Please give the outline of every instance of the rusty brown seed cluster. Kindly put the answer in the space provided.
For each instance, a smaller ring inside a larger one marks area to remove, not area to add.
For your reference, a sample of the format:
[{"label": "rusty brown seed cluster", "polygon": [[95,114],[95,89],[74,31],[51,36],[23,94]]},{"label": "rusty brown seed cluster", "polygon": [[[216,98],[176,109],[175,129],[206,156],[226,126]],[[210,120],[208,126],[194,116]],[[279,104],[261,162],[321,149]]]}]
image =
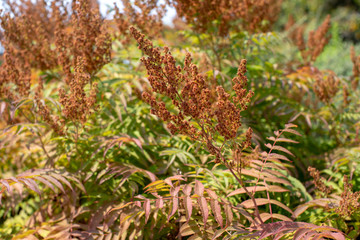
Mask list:
[{"label": "rusty brown seed cluster", "polygon": [[14,101],[22,97],[28,96],[30,89],[31,69],[28,63],[23,61],[23,59],[14,57],[13,55],[8,52],[4,53],[4,61],[0,68],[0,98],[7,98]]},{"label": "rusty brown seed cluster", "polygon": [[326,103],[329,103],[339,90],[339,85],[340,81],[336,75],[332,72],[331,71],[328,75],[318,74],[316,75],[315,80],[314,87],[314,91],[318,98],[322,101]]},{"label": "rusty brown seed cluster", "polygon": [[54,30],[56,23],[55,12],[50,10],[60,6],[61,1],[53,1],[51,6],[47,6],[46,1],[37,1],[34,3],[30,0],[12,1],[8,0],[6,2],[11,11],[1,16],[0,15],[0,20],[3,33],[2,45],[5,47],[5,51],[10,52],[15,57],[22,59],[33,68],[44,70],[50,69],[56,67],[57,62],[55,49],[51,45],[54,41]]},{"label": "rusty brown seed cluster", "polygon": [[[115,14],[114,19],[120,34],[122,43],[126,45],[130,42],[131,38],[129,34],[129,27],[133,25],[140,29],[140,30],[150,38],[152,38],[159,35],[163,26],[162,19],[165,14],[165,4],[158,5],[158,0],[135,0],[133,3],[129,0],[121,0],[124,7],[123,12],[120,12],[117,6],[115,4]],[[152,13],[156,10],[156,14]]]},{"label": "rusty brown seed cluster", "polygon": [[[173,134],[177,133],[186,135],[192,138],[200,141],[206,144],[211,154],[218,156],[220,150],[213,143],[215,136],[220,135],[226,140],[230,140],[237,137],[238,128],[241,126],[240,115],[241,111],[245,110],[254,92],[246,90],[247,80],[245,75],[246,69],[246,60],[243,60],[238,70],[237,76],[233,79],[234,84],[233,88],[236,94],[231,101],[230,94],[226,93],[222,86],[217,86],[216,91],[216,96],[213,95],[208,86],[208,79],[204,75],[200,74],[196,65],[192,63],[191,55],[187,52],[184,62],[183,67],[176,65],[176,61],[166,46],[162,51],[158,48],[153,47],[152,42],[144,37],[137,29],[131,26],[130,31],[132,35],[138,43],[140,48],[148,57],[143,57],[140,61],[144,64],[148,74],[148,79],[153,92],[169,98],[172,102],[172,106],[167,108],[164,101],[157,99],[155,95],[145,92],[142,94],[143,100],[150,104],[152,108],[150,111],[164,121],[168,123],[168,127]],[[250,129],[246,135],[247,140],[244,142],[244,146],[249,146],[251,137]]]},{"label": "rusty brown seed cluster", "polygon": [[21,0],[19,4],[8,1],[9,6],[13,8],[11,13],[5,14],[1,16],[1,25],[4,30],[3,35],[2,43],[5,48],[5,52],[9,54],[14,58],[21,59],[32,68],[36,69],[45,70],[52,69],[60,65],[67,78],[71,71],[76,66],[78,57],[82,57],[85,61],[85,68],[87,72],[93,75],[105,64],[110,61],[111,39],[107,31],[106,26],[100,16],[98,9],[91,8],[91,1],[87,0],[74,0],[72,3],[72,12],[70,20],[66,7],[62,5],[63,1],[54,0],[49,8],[44,1],[37,1],[34,3],[29,0]]},{"label": "rusty brown seed cluster", "polygon": [[[219,34],[223,36],[227,35],[232,27],[239,31],[238,26],[250,32],[269,31],[276,20],[280,11],[282,1],[274,0],[260,0],[256,1],[250,0],[240,0],[236,1],[232,0],[217,0],[203,1],[181,0],[167,0],[170,5],[174,6],[179,16],[185,18],[186,22],[193,25],[194,30],[201,32],[206,32],[211,27],[211,23],[215,20],[219,21]],[[241,20],[241,24],[233,25],[233,21]]]},{"label": "rusty brown seed cluster", "polygon": [[58,54],[58,62],[61,65],[66,76],[66,82],[70,84],[71,74],[71,69],[77,66],[79,57],[81,57],[84,70],[92,76],[96,74],[106,63],[110,62],[111,50],[111,38],[104,21],[99,14],[98,9],[92,9],[89,0],[77,0],[72,3],[73,11],[69,25],[64,25],[61,20],[65,16],[58,15],[59,20],[55,31],[56,39],[56,47]]},{"label": "rusty brown seed cluster", "polygon": [[324,178],[320,176],[320,172],[315,168],[311,167],[308,167],[308,170],[310,174],[310,176],[314,178],[313,182],[316,188],[317,189],[326,196],[331,193],[331,191],[334,189],[331,187],[327,187],[324,183],[325,179]]},{"label": "rusty brown seed cluster", "polygon": [[[9,0],[5,2],[9,8],[9,12],[0,15],[0,22],[2,30],[1,37],[1,44],[5,47],[4,61],[0,68],[0,97],[6,97],[13,101],[23,97],[27,97],[30,91],[31,69],[33,68],[43,70],[53,68],[56,64],[56,55],[50,43],[54,38],[53,29],[55,25],[54,19],[48,10],[45,1],[37,1],[36,5],[31,0],[11,1]],[[52,7],[54,7],[56,1],[54,1]]]},{"label": "rusty brown seed cluster", "polygon": [[[86,122],[87,118],[93,111],[96,103],[97,83],[92,83],[90,92],[86,94],[85,86],[90,83],[93,76],[106,64],[110,61],[112,41],[105,25],[99,14],[98,9],[92,8],[89,1],[83,0],[73,1],[72,7],[73,11],[71,16],[70,25],[68,26],[63,25],[64,21],[58,21],[57,28],[55,32],[56,38],[56,47],[58,54],[58,61],[64,73],[65,81],[68,86],[68,90],[62,89],[59,90],[59,100],[63,107],[62,111],[64,118],[75,122],[79,121],[82,125]],[[58,15],[58,18],[61,20],[64,16]]]},{"label": "rusty brown seed cluster", "polygon": [[349,217],[355,212],[360,210],[360,205],[359,201],[360,197],[360,191],[354,193],[352,190],[352,185],[349,181],[348,176],[344,175],[344,189],[342,195],[341,193],[341,198],[339,206],[334,210],[341,216],[345,218]]},{"label": "rusty brown seed cluster", "polygon": [[289,34],[290,39],[293,41],[300,51],[305,64],[309,64],[315,61],[322,52],[324,48],[328,43],[331,37],[328,33],[331,25],[330,15],[328,15],[318,29],[314,31],[310,31],[308,38],[307,43],[305,43],[304,35],[305,27],[301,26],[293,29],[291,29],[295,23],[293,18],[291,16],[286,28],[291,30]]},{"label": "rusty brown seed cluster", "polygon": [[61,103],[63,107],[62,111],[65,118],[75,122],[79,121],[83,124],[87,121],[87,116],[91,113],[96,102],[97,83],[92,84],[92,88],[88,96],[87,95],[84,89],[89,82],[91,78],[90,74],[86,71],[85,66],[86,66],[84,58],[79,57],[77,61],[77,66],[75,67],[75,71],[69,84],[70,88],[70,92],[67,94],[64,89],[60,89],[59,95]]},{"label": "rusty brown seed cluster", "polygon": [[[32,71],[37,70],[57,70],[65,84],[63,88],[59,90],[60,102],[63,107],[62,117],[66,120],[84,123],[95,106],[96,100],[97,84],[91,84],[88,94],[85,89],[93,77],[106,63],[110,62],[112,40],[107,27],[99,12],[98,5],[89,0],[73,0],[71,7],[71,14],[67,11],[68,7],[63,5],[63,1],[54,0],[49,7],[44,1],[19,0],[19,4],[9,0],[10,13],[1,15],[1,25],[3,29],[2,43],[5,49],[4,62],[0,67],[0,97],[5,97],[14,100],[24,97],[28,97],[30,91]],[[40,116],[58,133],[62,133],[62,127],[57,125],[59,117],[53,116],[41,100],[40,87],[35,94],[35,98]]]}]

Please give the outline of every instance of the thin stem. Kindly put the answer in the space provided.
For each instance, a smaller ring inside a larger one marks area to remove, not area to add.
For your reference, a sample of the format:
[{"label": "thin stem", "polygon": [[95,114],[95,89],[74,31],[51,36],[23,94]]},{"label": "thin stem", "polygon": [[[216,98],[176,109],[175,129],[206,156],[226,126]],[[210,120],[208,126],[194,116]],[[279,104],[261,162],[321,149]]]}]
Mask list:
[{"label": "thin stem", "polygon": [[229,169],[232,174],[236,179],[238,182],[244,189],[247,194],[251,199],[254,205],[255,210],[255,214],[258,219],[260,220],[261,224],[264,224],[263,220],[261,219],[259,210],[255,199],[253,194],[250,192],[248,190],[242,180],[240,176],[240,179],[233,170],[228,164],[226,161],[225,157],[220,153],[220,155],[225,166]]},{"label": "thin stem", "polygon": [[46,156],[47,156],[48,160],[45,164],[46,165],[51,164],[51,165],[53,164],[52,159],[45,148],[45,145],[42,139],[40,134],[38,132],[36,133],[39,139],[40,143],[40,145]]},{"label": "thin stem", "polygon": [[256,218],[257,217],[260,220],[261,224],[264,224],[263,220],[261,218],[259,210],[255,199],[253,194],[249,192],[242,180],[240,176],[240,179],[233,170],[228,164],[224,156],[217,146],[216,148],[213,144],[212,144],[210,138],[209,140],[208,134],[203,127],[199,122],[195,120],[201,128],[206,137],[206,141],[211,144],[217,152],[225,166],[229,169],[231,173],[235,178],[238,182],[244,189],[247,194],[251,199],[254,205]]},{"label": "thin stem", "polygon": [[266,163],[268,159],[268,158],[277,142],[278,138],[282,135],[283,131],[281,130],[279,133],[279,134],[274,141],[274,142],[267,155],[263,162],[263,163],[259,172],[259,175],[256,182],[254,190],[252,192],[254,193],[256,190],[257,185],[259,182],[261,174]]},{"label": "thin stem", "polygon": [[[269,191],[266,189],[267,196],[269,203],[269,208],[271,219],[272,223],[273,221],[273,216],[271,203],[270,199],[271,200],[269,195]],[[266,186],[267,188],[267,184],[265,180],[265,179],[263,179],[265,187]]]}]

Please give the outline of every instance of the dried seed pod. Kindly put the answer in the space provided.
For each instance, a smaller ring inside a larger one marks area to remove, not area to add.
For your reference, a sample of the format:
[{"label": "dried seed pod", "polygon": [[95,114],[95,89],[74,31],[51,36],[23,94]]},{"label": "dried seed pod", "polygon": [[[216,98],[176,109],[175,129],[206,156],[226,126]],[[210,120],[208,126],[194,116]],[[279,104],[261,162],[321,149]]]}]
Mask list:
[{"label": "dried seed pod", "polygon": [[[138,43],[141,50],[148,56],[141,59],[148,73],[148,79],[153,93],[143,92],[142,99],[152,106],[151,112],[167,123],[169,130],[173,133],[183,134],[202,142],[206,145],[210,153],[217,157],[217,162],[220,158],[219,152],[220,148],[216,143],[215,139],[221,136],[227,141],[236,139],[238,130],[241,125],[241,111],[245,110],[254,92],[246,90],[247,85],[246,68],[246,60],[242,60],[237,75],[233,80],[234,85],[233,88],[236,94],[233,98],[220,86],[216,87],[215,95],[210,91],[209,80],[206,76],[200,73],[196,65],[192,63],[191,55],[187,52],[184,62],[183,67],[177,66],[174,58],[166,46],[162,51],[158,48],[153,47],[152,43],[142,34],[132,26],[130,31],[135,39]],[[155,95],[160,95],[170,98],[173,105],[168,110],[163,101],[157,99]],[[250,146],[251,130],[248,130],[245,141],[242,146]]]}]

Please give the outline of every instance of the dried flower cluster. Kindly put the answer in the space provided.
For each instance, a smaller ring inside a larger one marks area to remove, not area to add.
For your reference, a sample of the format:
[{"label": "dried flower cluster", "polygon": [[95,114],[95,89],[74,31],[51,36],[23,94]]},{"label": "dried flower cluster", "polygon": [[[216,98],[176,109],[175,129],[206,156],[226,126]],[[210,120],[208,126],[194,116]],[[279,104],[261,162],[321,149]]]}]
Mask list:
[{"label": "dried flower cluster", "polygon": [[[106,25],[100,15],[97,1],[83,0],[73,0],[71,6],[72,12],[70,16],[66,10],[69,6],[64,6],[62,1],[54,0],[49,7],[45,1],[39,1],[21,0],[19,4],[8,2],[12,12],[1,16],[1,25],[3,29],[3,44],[5,49],[4,62],[0,68],[0,96],[15,100],[20,97],[28,97],[31,84],[32,69],[46,70],[60,68],[60,74],[67,86],[59,91],[60,101],[63,107],[63,117],[74,122],[78,121],[84,123],[95,105],[97,88],[96,83],[90,86],[91,91],[86,93],[85,88],[92,78],[106,63],[110,62],[111,48],[112,41]],[[58,116],[52,116],[49,110],[41,99],[41,87],[35,92],[35,101],[38,107],[38,114],[58,133],[62,134],[63,123]]]},{"label": "dried flower cluster", "polygon": [[[124,45],[128,44],[131,39],[129,32],[129,27],[133,25],[140,29],[146,35],[151,38],[159,35],[163,26],[162,19],[165,14],[165,4],[158,5],[158,0],[137,0],[133,3],[129,0],[122,0],[123,5],[124,7],[123,12],[120,12],[118,7],[115,4],[115,14],[114,18],[121,37],[122,37],[122,42]],[[156,14],[153,14],[155,10]]]},{"label": "dried flower cluster", "polygon": [[330,194],[333,189],[332,187],[327,187],[324,183],[325,179],[324,178],[320,176],[320,172],[315,168],[311,167],[308,167],[308,171],[310,172],[310,176],[314,178],[313,182],[316,188],[317,189],[326,196],[326,195]]},{"label": "dried flower cluster", "polygon": [[108,33],[105,25],[99,14],[99,10],[95,8],[91,8],[91,5],[97,5],[88,0],[81,0],[73,1],[72,6],[73,11],[70,22],[68,19],[68,13],[62,1],[53,1],[51,7],[47,6],[45,1],[37,1],[34,3],[29,0],[23,0],[18,4],[8,2],[13,12],[1,16],[1,26],[3,30],[2,44],[5,48],[5,52],[11,55],[15,59],[21,59],[22,63],[17,64],[17,68],[28,65],[32,68],[43,70],[53,69],[59,65],[61,66],[67,78],[66,83],[70,77],[72,69],[76,66],[78,57],[85,58],[86,71],[93,76],[102,66],[110,61],[111,39]]},{"label": "dried flower cluster", "polygon": [[[317,57],[321,54],[324,48],[328,43],[331,37],[328,33],[331,25],[330,20],[330,15],[328,15],[324,21],[318,29],[314,31],[310,31],[308,38],[307,43],[305,43],[304,35],[305,27],[301,26],[293,29],[289,32],[289,37],[295,44],[301,52],[301,55],[305,63],[305,64],[309,64],[315,61]],[[293,26],[294,22],[293,18],[291,16],[286,27],[288,30]]]},{"label": "dried flower cluster", "polygon": [[359,84],[360,70],[360,56],[356,56],[355,50],[353,46],[352,46],[350,50],[351,62],[352,60],[353,66],[353,70],[352,83],[351,81],[353,90],[356,90]]},{"label": "dried flower cluster", "polygon": [[92,88],[88,97],[84,89],[89,82],[91,78],[89,73],[85,69],[86,65],[84,59],[79,57],[77,63],[74,74],[72,74],[72,78],[69,83],[70,89],[70,93],[66,94],[65,89],[60,89],[59,95],[61,103],[63,107],[63,114],[65,118],[75,122],[76,121],[80,121],[83,125],[86,121],[88,116],[91,112],[96,103],[97,83],[92,84]]},{"label": "dried flower cluster", "polygon": [[25,59],[17,58],[8,52],[4,53],[4,61],[0,67],[0,98],[7,98],[10,100],[15,101],[21,97],[25,97],[29,95],[31,74],[31,69],[28,63],[23,60]]},{"label": "dried flower cluster", "polygon": [[0,20],[2,31],[1,45],[5,47],[4,62],[0,68],[0,96],[5,97],[13,101],[23,97],[28,97],[31,83],[31,68],[43,70],[54,68],[57,64],[57,59],[54,47],[50,45],[54,40],[54,36],[55,18],[50,9],[55,7],[60,1],[53,1],[51,7],[47,5],[45,1],[36,1],[35,3],[29,0],[13,1],[8,0],[6,3],[10,11],[0,16]]},{"label": "dried flower cluster", "polygon": [[56,47],[58,54],[58,61],[62,69],[65,76],[65,81],[69,88],[69,93],[63,89],[59,90],[60,103],[63,105],[63,117],[74,122],[78,121],[83,124],[87,121],[87,116],[91,113],[95,106],[97,89],[97,83],[91,84],[91,91],[87,94],[85,90],[85,86],[90,83],[93,76],[106,64],[111,61],[111,46],[112,42],[106,26],[99,13],[99,8],[91,8],[91,2],[86,0],[77,0],[72,3],[73,11],[69,26],[65,26],[61,20],[65,16],[58,14],[57,28],[55,32],[56,38]]},{"label": "dried flower cluster", "polygon": [[72,3],[73,14],[72,13],[69,27],[63,25],[63,21],[59,21],[64,16],[58,15],[57,27],[55,32],[56,38],[56,49],[59,54],[58,58],[60,66],[61,65],[66,76],[66,82],[70,83],[72,67],[73,68],[78,65],[78,60],[80,56],[83,60],[83,64],[84,70],[92,76],[96,74],[106,63],[110,62],[111,50],[111,38],[104,21],[99,14],[99,10],[92,8],[88,0],[77,0]]},{"label": "dried flower cluster", "polygon": [[[154,93],[158,93],[171,99],[173,104],[171,112],[166,106],[164,102],[158,99],[148,92],[144,92],[142,96],[144,100],[150,104],[152,108],[151,112],[168,123],[168,127],[173,134],[177,133],[186,135],[190,137],[206,144],[210,153],[218,157],[220,149],[213,144],[214,139],[217,134],[223,136],[225,140],[236,139],[238,129],[241,125],[240,116],[241,111],[245,110],[254,92],[246,90],[247,80],[245,75],[246,69],[246,60],[242,60],[237,76],[233,80],[234,84],[233,88],[236,94],[230,102],[230,94],[226,93],[222,86],[217,86],[216,91],[216,97],[212,94],[207,83],[207,79],[204,75],[200,74],[196,65],[192,64],[192,60],[189,52],[186,56],[183,67],[177,66],[174,58],[166,46],[162,52],[159,48],[154,48],[151,42],[147,38],[132,26],[130,30],[133,36],[137,41],[141,50],[148,56],[141,59],[146,68],[148,75],[148,79]],[[247,140],[243,144],[243,146],[250,146],[251,130],[245,135]]]},{"label": "dried flower cluster", "polygon": [[[296,80],[304,82],[308,82],[309,80],[313,81],[313,85],[312,89],[319,100],[325,103],[330,103],[334,97],[338,92],[340,88],[340,80],[338,76],[334,72],[330,70],[321,70],[311,65],[300,67],[293,72],[287,75],[286,77],[291,80]],[[302,101],[306,100],[309,104],[311,100],[304,89],[295,89],[292,97],[298,101]],[[346,86],[343,84],[343,101],[346,106],[350,100],[348,99],[349,93]]]},{"label": "dried flower cluster", "polygon": [[353,193],[352,190],[352,185],[349,181],[348,176],[344,175],[344,189],[342,195],[341,193],[341,198],[342,198],[339,205],[335,210],[339,215],[345,218],[351,216],[352,214],[360,209],[360,205],[359,201],[360,197],[360,191]]},{"label": "dried flower cluster", "polygon": [[[1,26],[3,30],[2,44],[5,48],[5,51],[10,52],[14,57],[22,59],[33,68],[44,70],[53,68],[57,66],[57,61],[55,49],[51,44],[54,42],[54,30],[56,23],[54,14],[55,12],[50,9],[58,8],[62,1],[57,0],[52,2],[51,7],[46,5],[46,1],[36,1],[35,3],[29,0],[22,0],[18,2],[8,0],[10,1],[6,1],[10,11],[0,17]],[[64,7],[62,11],[66,11]]]},{"label": "dried flower cluster", "polygon": [[326,103],[329,103],[334,96],[335,96],[339,89],[339,85],[340,81],[336,75],[332,72],[331,71],[328,75],[324,75],[320,73],[315,76],[315,81],[314,86],[313,88],[315,93],[320,100]]},{"label": "dried flower cluster", "polygon": [[268,31],[276,20],[280,11],[282,1],[272,0],[258,0],[260,1],[246,0],[237,1],[229,0],[194,1],[188,0],[168,0],[169,3],[176,8],[177,14],[181,17],[185,18],[187,23],[191,23],[196,31],[203,32],[207,31],[211,26],[212,22],[216,20],[219,21],[219,34],[223,36],[227,35],[231,27],[238,29],[238,24],[233,25],[234,21],[241,20],[241,28],[251,32]]}]

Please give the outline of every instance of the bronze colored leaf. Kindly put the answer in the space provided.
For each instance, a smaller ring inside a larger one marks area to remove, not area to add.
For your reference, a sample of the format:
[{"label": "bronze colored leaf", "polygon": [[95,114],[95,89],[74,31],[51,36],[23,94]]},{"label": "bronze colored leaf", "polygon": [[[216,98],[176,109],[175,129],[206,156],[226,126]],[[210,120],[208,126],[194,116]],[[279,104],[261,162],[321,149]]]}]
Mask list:
[{"label": "bronze colored leaf", "polygon": [[271,153],[268,155],[268,159],[279,159],[287,161],[291,161],[285,156],[280,154],[275,153]]},{"label": "bronze colored leaf", "polygon": [[163,208],[164,203],[162,198],[161,197],[157,199],[156,200],[155,205],[157,209],[159,209]]},{"label": "bronze colored leaf", "polygon": [[184,190],[182,190],[185,195],[189,196],[191,193],[192,188],[190,184],[188,184],[182,189]]},{"label": "bronze colored leaf", "polygon": [[275,219],[279,219],[279,220],[292,222],[293,221],[289,218],[283,215],[274,213],[273,214],[267,213],[261,213],[260,216],[263,221],[264,222],[265,222],[269,219],[271,218]]},{"label": "bronze colored leaf", "polygon": [[175,196],[177,195],[180,189],[180,186],[176,186],[178,187],[171,188],[170,191],[170,195],[174,197]]},{"label": "bronze colored leaf", "polygon": [[187,195],[184,199],[184,201],[183,199],[186,213],[186,221],[188,222],[190,220],[192,213],[192,202],[191,198]]},{"label": "bronze colored leaf", "polygon": [[[256,186],[246,187],[246,189],[250,192],[256,192],[268,190],[270,192],[286,192],[290,191],[280,186],[274,185],[268,185],[267,187],[263,186]],[[244,188],[240,188],[235,190],[226,196],[228,197],[233,196],[238,194],[242,194],[246,193],[245,189]]]},{"label": "bronze colored leaf", "polygon": [[226,227],[230,226],[232,225],[233,215],[232,209],[230,205],[229,204],[225,204],[224,206],[226,219]]},{"label": "bronze colored leaf", "polygon": [[9,184],[6,180],[0,180],[0,184],[1,183],[6,187],[7,191],[11,194],[12,193],[12,189]]},{"label": "bronze colored leaf", "polygon": [[300,143],[298,142],[297,141],[285,138],[276,138],[272,136],[270,137],[269,137],[266,139],[276,142],[274,141],[279,142],[283,142],[296,143]]},{"label": "bronze colored leaf", "polygon": [[283,129],[283,132],[286,132],[294,134],[300,136],[302,136],[299,132],[293,129]]},{"label": "bronze colored leaf", "polygon": [[147,223],[148,219],[149,219],[151,206],[150,205],[150,200],[148,199],[146,199],[144,203],[145,219],[145,223]]},{"label": "bronze colored leaf", "polygon": [[[198,199],[198,203],[200,207],[201,213],[203,217],[203,221],[206,228],[206,226],[207,220],[209,215],[209,211],[206,199],[204,198],[206,197],[200,196]],[[200,191],[201,193],[201,188]]]},{"label": "bronze colored leaf", "polygon": [[268,143],[269,144],[266,144],[264,145],[270,149],[281,151],[286,153],[292,156],[294,156],[294,154],[293,154],[288,150],[285,148],[281,146],[272,146],[272,145]]},{"label": "bronze colored leaf", "polygon": [[202,183],[200,181],[196,180],[195,181],[195,190],[194,188],[195,193],[199,196],[203,196],[204,191],[204,187]]},{"label": "bronze colored leaf", "polygon": [[221,214],[221,207],[218,201],[216,200],[210,200],[210,205],[213,213],[215,217],[216,222],[217,221],[221,228],[223,228],[223,218]]},{"label": "bronze colored leaf", "polygon": [[55,192],[55,188],[54,187],[50,182],[43,178],[38,176],[37,176],[33,178],[35,178],[35,179],[41,182],[50,188]]},{"label": "bronze colored leaf", "polygon": [[[271,200],[264,198],[257,198],[256,200],[255,198],[256,205],[259,206],[267,204],[274,204],[282,208],[291,213],[293,213],[291,209],[282,203],[276,200],[270,199]],[[254,208],[255,206],[253,200],[252,202],[252,198],[241,203],[242,206],[246,208]]]},{"label": "bronze colored leaf", "polygon": [[209,189],[206,189],[206,191],[211,198],[216,200],[217,198],[218,200],[218,197],[215,192]]},{"label": "bronze colored leaf", "polygon": [[20,182],[21,181],[32,190],[39,194],[40,196],[41,194],[41,193],[37,186],[37,183],[33,180],[29,178],[27,179],[23,178],[19,178]]},{"label": "bronze colored leaf", "polygon": [[171,217],[175,214],[178,209],[178,199],[177,197],[173,197],[172,200],[172,207],[167,219],[169,221]]},{"label": "bronze colored leaf", "polygon": [[47,175],[43,175],[42,178],[44,178],[48,180],[48,181],[52,183],[56,186],[64,193],[65,193],[65,191],[61,183],[56,179],[51,176]]}]

